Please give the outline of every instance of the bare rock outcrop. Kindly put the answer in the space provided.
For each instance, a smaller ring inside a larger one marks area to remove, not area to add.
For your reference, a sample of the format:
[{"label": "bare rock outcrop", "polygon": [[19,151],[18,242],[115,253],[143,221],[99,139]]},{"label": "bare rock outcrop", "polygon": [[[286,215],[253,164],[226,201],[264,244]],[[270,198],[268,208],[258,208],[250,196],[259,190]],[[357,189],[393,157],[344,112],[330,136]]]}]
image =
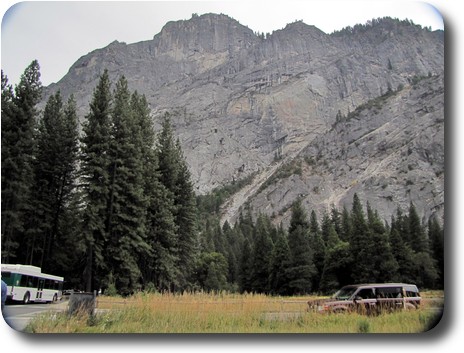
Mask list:
[{"label": "bare rock outcrop", "polygon": [[[224,206],[224,219],[233,220],[245,202],[251,202],[259,210],[284,215],[283,207],[300,195],[305,195],[308,207],[321,207],[331,203],[341,204],[350,198],[351,193],[357,191],[387,214],[395,201],[401,202],[427,200],[421,203],[427,215],[432,207],[442,208],[443,200],[443,111],[439,102],[426,108],[418,105],[422,98],[413,84],[417,78],[430,76],[436,79],[421,81],[420,89],[431,97],[443,87],[439,78],[444,74],[444,37],[442,31],[432,32],[408,22],[385,18],[330,34],[302,22],[295,22],[268,35],[258,34],[226,15],[206,14],[183,21],[170,22],[150,40],[131,44],[116,42],[81,57],[70,69],[63,79],[47,88],[45,97],[59,89],[64,96],[74,93],[80,116],[84,119],[95,86],[104,69],[108,69],[113,80],[124,74],[131,88],[145,95],[151,106],[153,117],[156,122],[166,111],[170,112],[198,193],[206,193],[215,188],[252,175],[257,176],[249,187]],[[272,190],[266,181],[276,170],[304,155],[317,159],[320,153],[326,154],[324,165],[330,166],[330,172],[305,164],[301,174],[293,174]],[[404,88],[388,99],[374,119],[354,119],[340,123],[339,118],[348,116],[362,105],[398,88]],[[400,112],[418,120],[421,108],[428,110],[423,114],[437,123],[429,128],[439,131],[433,135],[421,125],[407,125]],[[430,178],[422,174],[424,164],[438,176]],[[345,135],[336,131],[345,125]],[[355,129],[366,132],[356,136]],[[412,162],[410,155],[418,156]],[[332,148],[323,150],[324,144]]]}]

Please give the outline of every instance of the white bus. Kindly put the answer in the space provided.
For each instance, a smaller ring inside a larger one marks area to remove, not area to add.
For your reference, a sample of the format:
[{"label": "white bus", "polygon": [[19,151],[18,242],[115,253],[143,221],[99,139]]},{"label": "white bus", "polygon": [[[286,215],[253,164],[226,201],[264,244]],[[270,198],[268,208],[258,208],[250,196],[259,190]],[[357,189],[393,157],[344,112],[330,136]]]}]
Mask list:
[{"label": "white bus", "polygon": [[28,265],[23,265],[1,264],[1,278],[7,285],[7,300],[18,301],[22,302],[26,304],[30,302],[56,302],[62,298],[63,277],[56,276],[42,273],[41,268]]}]

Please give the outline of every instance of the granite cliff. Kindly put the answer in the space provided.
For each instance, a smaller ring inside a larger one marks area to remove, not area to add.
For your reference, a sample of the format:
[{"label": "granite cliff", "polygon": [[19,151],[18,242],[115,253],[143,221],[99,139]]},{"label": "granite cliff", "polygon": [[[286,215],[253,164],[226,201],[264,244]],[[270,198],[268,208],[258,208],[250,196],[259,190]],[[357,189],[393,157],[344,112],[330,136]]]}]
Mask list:
[{"label": "granite cliff", "polygon": [[223,205],[223,221],[233,221],[245,203],[250,203],[255,211],[273,215],[276,221],[286,221],[288,206],[299,196],[307,207],[321,212],[328,207],[348,205],[356,191],[388,220],[397,205],[406,206],[411,200],[425,217],[444,213],[444,31],[432,32],[406,21],[384,18],[329,34],[302,22],[295,22],[270,34],[257,34],[226,15],[206,14],[183,21],[170,22],[151,40],[130,44],[115,42],[81,57],[60,81],[47,87],[45,97],[59,89],[64,96],[74,93],[80,114],[84,118],[94,88],[103,70],[107,69],[114,80],[123,75],[127,77],[131,89],[145,94],[151,106],[153,117],[157,121],[166,111],[170,112],[198,193],[206,193],[217,187],[251,176],[251,182]]}]

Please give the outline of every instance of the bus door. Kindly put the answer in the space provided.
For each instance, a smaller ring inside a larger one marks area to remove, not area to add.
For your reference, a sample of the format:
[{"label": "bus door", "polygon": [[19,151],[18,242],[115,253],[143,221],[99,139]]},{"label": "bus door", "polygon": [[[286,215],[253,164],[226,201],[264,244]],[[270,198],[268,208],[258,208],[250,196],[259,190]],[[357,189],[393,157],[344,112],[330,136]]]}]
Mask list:
[{"label": "bus door", "polygon": [[44,289],[45,279],[39,278],[38,283],[36,299],[42,299],[43,289]]}]

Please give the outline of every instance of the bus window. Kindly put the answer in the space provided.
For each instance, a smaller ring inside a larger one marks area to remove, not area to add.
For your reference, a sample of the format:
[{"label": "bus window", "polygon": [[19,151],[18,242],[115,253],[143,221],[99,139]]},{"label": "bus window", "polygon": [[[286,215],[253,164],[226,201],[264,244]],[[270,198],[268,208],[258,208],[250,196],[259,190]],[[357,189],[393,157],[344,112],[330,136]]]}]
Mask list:
[{"label": "bus window", "polygon": [[22,287],[27,287],[28,285],[28,277],[30,276],[25,275],[21,275],[20,278],[20,284],[18,284]]},{"label": "bus window", "polygon": [[15,284],[13,282],[14,278],[14,275],[12,276],[11,272],[2,272],[1,275],[2,280],[6,283],[6,284],[11,286]]},{"label": "bus window", "polygon": [[2,280],[9,279],[11,276],[11,272],[1,272],[1,274]]},{"label": "bus window", "polygon": [[38,284],[38,278],[33,276],[21,275],[20,280],[19,286],[24,287],[29,287],[36,288]]}]

